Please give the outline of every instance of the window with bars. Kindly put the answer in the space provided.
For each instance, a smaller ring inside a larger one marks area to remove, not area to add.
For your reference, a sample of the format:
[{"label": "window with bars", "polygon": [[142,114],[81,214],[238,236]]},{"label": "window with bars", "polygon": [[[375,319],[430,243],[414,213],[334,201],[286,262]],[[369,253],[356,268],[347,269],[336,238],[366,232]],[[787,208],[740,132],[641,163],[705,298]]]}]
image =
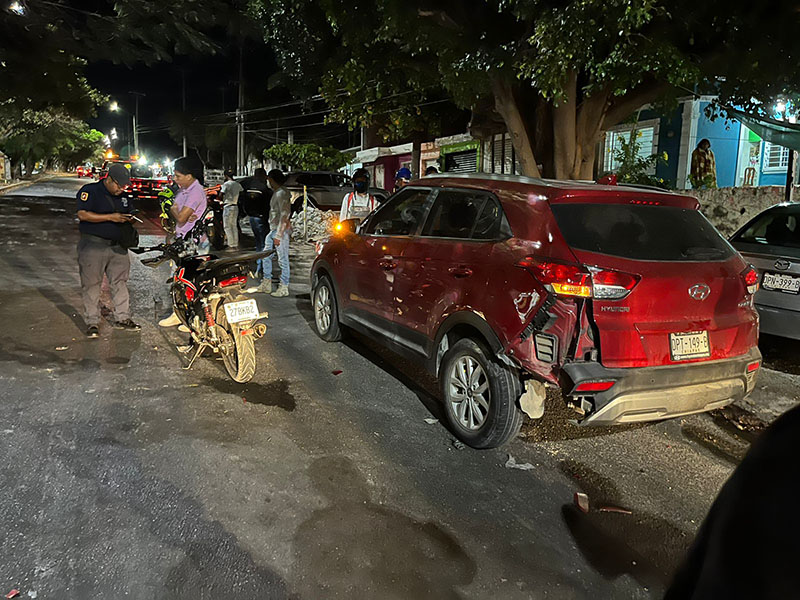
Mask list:
[{"label": "window with bars", "polygon": [[[629,142],[632,129],[624,129],[608,131],[606,135],[603,157],[603,167],[605,172],[614,172],[619,168],[620,164],[616,157],[617,153],[621,148],[621,141]],[[655,126],[641,126],[636,128],[636,134],[639,145],[637,154],[639,158],[645,159],[653,155],[656,151],[656,130]]]},{"label": "window with bars", "polygon": [[785,147],[765,141],[763,172],[773,172],[786,171],[789,163],[789,149]]}]

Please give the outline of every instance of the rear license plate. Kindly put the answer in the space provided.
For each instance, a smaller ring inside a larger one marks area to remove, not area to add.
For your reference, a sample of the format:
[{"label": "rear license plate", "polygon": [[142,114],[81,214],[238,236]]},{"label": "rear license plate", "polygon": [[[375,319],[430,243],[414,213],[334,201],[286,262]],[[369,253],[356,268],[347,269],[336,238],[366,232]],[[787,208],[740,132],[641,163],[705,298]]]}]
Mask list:
[{"label": "rear license plate", "polygon": [[690,359],[710,357],[710,348],[707,330],[702,332],[674,333],[670,333],[670,341],[671,357],[673,361],[678,361]]},{"label": "rear license plate", "polygon": [[796,277],[791,275],[776,273],[765,273],[762,282],[762,287],[768,290],[779,291],[792,294],[796,294],[800,293],[800,277]]},{"label": "rear license plate", "polygon": [[224,304],[224,307],[227,319],[229,323],[235,323],[257,319],[259,314],[257,304],[255,299],[248,299],[248,300]]}]

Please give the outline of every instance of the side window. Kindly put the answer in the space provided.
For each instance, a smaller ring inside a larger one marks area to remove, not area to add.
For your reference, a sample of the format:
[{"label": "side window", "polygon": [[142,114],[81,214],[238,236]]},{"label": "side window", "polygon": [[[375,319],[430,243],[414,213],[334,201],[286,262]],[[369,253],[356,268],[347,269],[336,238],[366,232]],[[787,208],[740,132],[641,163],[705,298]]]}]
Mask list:
[{"label": "side window", "polygon": [[338,173],[333,175],[333,181],[334,185],[341,187],[349,187],[352,185],[349,177],[343,174]]},{"label": "side window", "polygon": [[734,240],[741,242],[786,247],[800,248],[800,213],[782,208],[767,212],[758,218]]},{"label": "side window", "polygon": [[397,194],[375,212],[370,218],[363,233],[378,235],[413,235],[417,232],[425,217],[429,205],[430,189],[414,189],[408,188]]},{"label": "side window", "polygon": [[327,186],[331,186],[331,179],[330,175],[317,173],[303,173],[297,176],[297,180],[298,184],[312,187]]},{"label": "side window", "polygon": [[422,232],[423,236],[459,239],[492,240],[506,236],[509,229],[499,203],[494,197],[483,192],[470,190],[442,190],[438,194]]}]

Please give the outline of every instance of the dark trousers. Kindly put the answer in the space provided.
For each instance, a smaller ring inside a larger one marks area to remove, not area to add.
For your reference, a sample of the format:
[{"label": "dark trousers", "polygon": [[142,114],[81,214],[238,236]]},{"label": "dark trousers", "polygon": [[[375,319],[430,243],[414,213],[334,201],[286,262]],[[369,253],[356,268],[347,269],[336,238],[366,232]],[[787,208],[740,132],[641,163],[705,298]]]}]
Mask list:
[{"label": "dark trousers", "polygon": [[85,321],[88,326],[98,326],[100,319],[99,303],[103,276],[107,275],[113,304],[113,316],[116,321],[123,321],[131,317],[129,295],[127,284],[130,270],[130,262],[128,251],[117,245],[111,246],[107,241],[89,236],[82,235],[78,245],[78,257]]},{"label": "dark trousers", "polygon": [[[256,250],[259,251],[263,250],[265,242],[269,229],[267,219],[260,217],[254,217],[249,217],[251,228],[255,238]],[[263,262],[260,258],[257,262],[256,271],[256,275],[264,273]]]}]

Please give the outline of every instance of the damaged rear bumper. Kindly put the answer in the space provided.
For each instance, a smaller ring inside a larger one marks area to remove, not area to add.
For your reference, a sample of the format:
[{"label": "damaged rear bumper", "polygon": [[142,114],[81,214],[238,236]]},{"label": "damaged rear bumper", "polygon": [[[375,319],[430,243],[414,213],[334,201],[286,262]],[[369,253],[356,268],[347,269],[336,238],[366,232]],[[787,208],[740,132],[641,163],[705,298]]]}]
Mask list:
[{"label": "damaged rear bumper", "polygon": [[[706,362],[664,366],[618,369],[607,368],[596,362],[568,363],[563,368],[566,378],[564,389],[568,396],[586,412],[580,423],[584,425],[608,425],[658,420],[707,411],[723,407],[750,394],[755,386],[758,369],[751,366],[758,362],[760,367],[761,353],[754,347],[749,353],[735,358]],[[614,385],[606,391],[594,393],[584,393],[576,390],[580,385],[599,381],[615,381]]]}]

